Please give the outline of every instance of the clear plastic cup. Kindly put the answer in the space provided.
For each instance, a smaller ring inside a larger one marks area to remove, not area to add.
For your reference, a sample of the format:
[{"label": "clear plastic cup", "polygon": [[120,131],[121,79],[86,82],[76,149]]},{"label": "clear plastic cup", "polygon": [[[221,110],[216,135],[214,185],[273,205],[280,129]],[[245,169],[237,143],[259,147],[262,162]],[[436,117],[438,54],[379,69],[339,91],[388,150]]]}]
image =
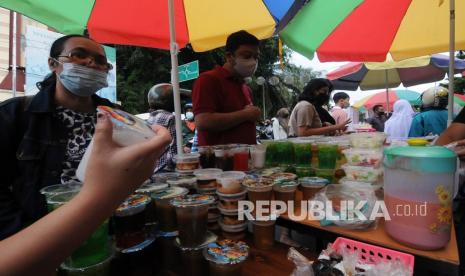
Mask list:
[{"label": "clear plastic cup", "polygon": [[176,164],[176,171],[180,173],[191,173],[195,170],[199,168],[199,160],[200,154],[198,153],[188,153],[186,154],[178,154],[173,156],[173,159]]},{"label": "clear plastic cup", "polygon": [[159,226],[161,231],[168,232],[177,231],[176,213],[175,208],[170,203],[171,200],[177,197],[185,195],[189,192],[186,188],[178,187],[172,187],[168,189],[157,193],[151,193],[152,200],[155,202],[156,210],[156,215],[159,222]]},{"label": "clear plastic cup", "polygon": [[296,181],[290,180],[292,181],[286,180],[284,180],[279,181],[275,181],[275,183],[273,187],[274,192],[275,200],[285,202],[286,204],[290,201],[295,203],[295,197],[298,184]]},{"label": "clear plastic cup", "polygon": [[[107,259],[111,254],[111,250],[109,242],[108,227],[108,220],[106,220],[98,227],[88,239],[65,260],[67,267],[72,268],[83,268],[96,265]],[[79,192],[76,191],[72,192],[60,193],[50,197],[47,202],[51,210],[55,210],[72,199]]]},{"label": "clear plastic cup", "polygon": [[234,158],[231,150],[231,146],[229,145],[217,145],[219,146],[214,146],[213,151],[214,151],[215,159],[215,167],[223,170],[224,171],[229,171],[233,170],[234,166]]},{"label": "clear plastic cup", "polygon": [[196,185],[197,189],[216,189],[217,187],[217,178],[223,171],[220,169],[215,168],[212,168],[208,169],[199,169],[194,171],[194,174],[197,180],[197,184]]},{"label": "clear plastic cup", "polygon": [[110,276],[111,274],[111,264],[113,259],[113,255],[110,255],[109,257],[102,261],[93,265],[88,266],[84,267],[76,267],[68,266],[66,262],[66,261],[60,266],[60,270],[62,270],[63,271],[65,275],[70,276]]},{"label": "clear plastic cup", "polygon": [[146,238],[145,225],[146,209],[151,202],[151,198],[147,195],[135,194],[128,198],[118,207],[113,216],[114,222],[114,229],[116,245],[118,249],[127,249],[143,242]]},{"label": "clear plastic cup", "polygon": [[219,205],[224,209],[233,210],[237,210],[238,208],[238,202],[241,200],[245,200],[247,193],[246,189],[245,190],[241,192],[236,194],[224,194],[217,191],[216,193],[219,197]]},{"label": "clear plastic cup", "polygon": [[[168,189],[168,184],[164,183],[158,183],[150,182],[150,180],[148,180],[135,191],[135,193],[149,196],[150,198],[152,193],[155,193],[163,191]],[[156,208],[155,203],[152,199],[146,209],[146,224],[149,225],[153,225],[157,221],[156,214]]]},{"label": "clear plastic cup", "polygon": [[273,193],[272,189],[274,184],[273,179],[269,177],[263,177],[259,178],[248,178],[243,181],[243,186],[247,189],[248,199],[254,204],[252,205],[256,206],[258,201],[271,201]]},{"label": "clear plastic cup", "polygon": [[262,221],[254,220],[253,222],[252,220],[253,226],[254,244],[257,249],[266,250],[270,249],[273,247],[274,243],[275,225],[276,221],[274,220],[270,220]]},{"label": "clear plastic cup", "polygon": [[215,157],[213,149],[213,147],[209,146],[201,146],[197,148],[200,155],[200,164],[201,168],[205,169],[208,168],[215,168]]},{"label": "clear plastic cup", "polygon": [[206,238],[209,206],[215,201],[214,197],[207,195],[202,195],[196,194],[194,195],[188,195],[176,198],[171,201],[172,205],[176,208],[176,216],[178,225],[179,237],[182,247],[195,247],[204,243]]},{"label": "clear plastic cup", "polygon": [[266,147],[263,145],[255,145],[250,148],[251,162],[253,168],[256,169],[261,169],[265,167],[266,153]]},{"label": "clear plastic cup", "polygon": [[240,192],[243,190],[242,185],[243,180],[246,176],[244,172],[238,171],[231,171],[227,172],[223,172],[222,174],[218,175],[216,179],[217,181],[218,186],[217,187],[217,191],[224,194],[235,194]]},{"label": "clear plastic cup", "polygon": [[299,166],[310,166],[312,161],[312,141],[298,140],[297,140],[293,142],[294,144],[294,152],[295,164]]},{"label": "clear plastic cup", "polygon": [[245,242],[238,241],[224,240],[215,243],[209,244],[208,247],[203,250],[203,254],[205,258],[209,263],[209,275],[235,276],[242,275],[242,267],[244,262],[248,257],[249,252],[249,248]]},{"label": "clear plastic cup", "polygon": [[240,146],[232,149],[234,166],[233,167],[235,171],[241,171],[246,172],[244,171],[249,171],[249,146]]},{"label": "clear plastic cup", "polygon": [[299,179],[299,184],[301,185],[302,193],[302,200],[311,200],[315,195],[315,194],[323,188],[330,183],[327,179],[318,177],[305,177]]},{"label": "clear plastic cup", "polygon": [[82,184],[78,182],[69,182],[71,183],[53,185],[44,187],[40,191],[40,193],[45,196],[47,201],[51,197],[58,194],[68,192],[79,192],[82,187]]},{"label": "clear plastic cup", "polygon": [[170,187],[183,187],[189,190],[189,193],[195,193],[196,189],[197,179],[194,175],[181,175],[177,178],[169,179],[166,180]]},{"label": "clear plastic cup", "polygon": [[326,142],[319,142],[317,143],[318,153],[318,160],[319,168],[322,169],[334,169],[336,168],[336,164],[338,157],[338,148],[337,144]]},{"label": "clear plastic cup", "polygon": [[336,183],[336,170],[334,169],[315,169],[315,173],[317,177],[325,178],[326,179],[331,183]]}]

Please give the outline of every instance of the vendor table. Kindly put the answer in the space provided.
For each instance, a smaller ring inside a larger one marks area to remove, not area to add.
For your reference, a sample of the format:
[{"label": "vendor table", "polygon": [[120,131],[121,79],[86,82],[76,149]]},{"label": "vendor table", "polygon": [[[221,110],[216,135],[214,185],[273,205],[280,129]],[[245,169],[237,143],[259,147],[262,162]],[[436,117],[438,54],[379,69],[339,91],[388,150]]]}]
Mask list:
[{"label": "vendor table", "polygon": [[[383,219],[380,220],[376,229],[370,230],[350,230],[335,226],[321,226],[319,221],[315,220],[292,221],[287,215],[283,215],[278,219],[277,224],[297,231],[303,233],[314,235],[316,237],[318,253],[325,248],[328,242],[333,242],[336,238],[340,236],[383,247],[411,254],[415,256],[415,275],[459,275],[459,257],[457,245],[456,234],[453,226],[452,228],[451,239],[448,245],[443,249],[432,251],[417,250],[404,245],[392,239],[386,232],[384,228],[385,224]],[[295,214],[300,214],[298,209]]]}]

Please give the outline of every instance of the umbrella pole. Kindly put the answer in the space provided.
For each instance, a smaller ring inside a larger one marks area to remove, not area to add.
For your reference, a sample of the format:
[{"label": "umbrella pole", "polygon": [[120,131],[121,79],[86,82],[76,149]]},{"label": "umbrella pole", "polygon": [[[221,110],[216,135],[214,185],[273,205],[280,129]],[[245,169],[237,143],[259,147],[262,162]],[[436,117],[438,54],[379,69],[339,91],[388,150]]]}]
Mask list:
[{"label": "umbrella pole", "polygon": [[171,74],[171,83],[173,88],[173,92],[175,113],[176,144],[178,154],[183,154],[183,150],[181,122],[181,116],[180,93],[179,83],[178,68],[178,53],[179,47],[176,41],[176,36],[174,14],[174,0],[168,0],[169,18],[170,40],[171,41],[170,46],[171,63],[172,67]]},{"label": "umbrella pole", "polygon": [[449,71],[448,75],[449,83],[448,90],[449,88],[448,107],[448,126],[451,124],[454,116],[454,108],[453,104],[454,94],[454,79],[455,57],[455,0],[449,0],[450,8],[450,30],[449,53]]},{"label": "umbrella pole", "polygon": [[389,113],[390,108],[389,97],[388,80],[388,71],[386,68],[385,73],[385,79],[386,95],[386,112]]},{"label": "umbrella pole", "polygon": [[17,85],[17,35],[17,23],[16,25],[17,17],[17,13],[13,12],[13,31],[12,52],[12,91],[13,97],[17,97],[17,89],[16,91]]}]

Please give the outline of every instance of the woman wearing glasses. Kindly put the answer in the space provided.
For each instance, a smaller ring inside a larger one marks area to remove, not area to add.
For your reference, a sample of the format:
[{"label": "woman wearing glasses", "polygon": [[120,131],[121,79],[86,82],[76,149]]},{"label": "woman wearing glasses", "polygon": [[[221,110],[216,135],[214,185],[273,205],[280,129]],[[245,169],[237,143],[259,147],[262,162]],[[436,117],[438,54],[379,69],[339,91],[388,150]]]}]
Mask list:
[{"label": "woman wearing glasses", "polygon": [[113,105],[95,94],[98,90],[107,86],[107,75],[112,66],[108,63],[102,46],[91,39],[78,35],[68,35],[58,39],[52,44],[48,63],[51,73],[41,82],[37,84],[40,91],[33,97],[19,97],[0,103],[0,162],[1,166],[0,171],[0,240],[17,232],[46,214],[46,205],[44,197],[40,195],[40,189],[46,186],[70,182],[76,180],[75,171],[94,133],[96,121],[96,105]]}]

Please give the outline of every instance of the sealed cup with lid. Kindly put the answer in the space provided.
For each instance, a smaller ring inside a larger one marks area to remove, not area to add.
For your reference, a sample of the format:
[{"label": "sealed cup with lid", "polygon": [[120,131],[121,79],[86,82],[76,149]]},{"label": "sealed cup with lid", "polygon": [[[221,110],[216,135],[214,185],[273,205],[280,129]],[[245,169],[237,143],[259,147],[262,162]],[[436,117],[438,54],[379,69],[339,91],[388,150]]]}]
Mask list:
[{"label": "sealed cup with lid", "polygon": [[210,206],[215,200],[214,196],[195,194],[176,198],[171,201],[172,205],[176,208],[176,216],[178,225],[179,237],[182,246],[187,247],[196,247],[205,242],[207,232],[208,212]]},{"label": "sealed cup with lid", "polygon": [[217,188],[218,192],[226,194],[235,194],[240,192],[243,190],[242,185],[243,180],[246,176],[244,172],[238,171],[228,171],[230,172],[225,172],[217,176],[217,179],[216,177],[218,187]]},{"label": "sealed cup with lid", "polygon": [[44,187],[40,191],[41,194],[45,196],[48,202],[49,198],[53,196],[61,193],[72,192],[79,192],[82,187],[82,184],[78,182],[69,182],[71,183],[53,185]]},{"label": "sealed cup with lid", "polygon": [[318,177],[305,177],[299,179],[299,184],[301,185],[302,193],[302,200],[311,200],[317,192],[323,188],[330,183],[327,179]]},{"label": "sealed cup with lid", "polygon": [[263,250],[267,250],[272,248],[274,244],[275,229],[275,225],[276,221],[274,220],[266,220],[258,221],[260,220],[256,220],[252,221],[253,225],[253,229],[254,243],[256,248],[259,249]]},{"label": "sealed cup with lid", "polygon": [[216,189],[217,187],[217,178],[223,171],[223,170],[215,168],[210,168],[208,169],[199,169],[194,171],[194,175],[196,176],[197,182],[197,189]]},{"label": "sealed cup with lid", "polygon": [[248,198],[256,207],[257,201],[269,201],[272,199],[273,191],[272,191],[274,183],[272,178],[268,177],[261,177],[259,178],[248,178],[243,181],[243,185],[247,190]]},{"label": "sealed cup with lid", "polygon": [[284,201],[287,205],[288,201],[295,202],[295,198],[296,190],[298,186],[297,182],[293,180],[289,180],[283,179],[285,180],[278,180],[274,181],[274,185],[273,187],[275,198],[275,200]]},{"label": "sealed cup with lid", "polygon": [[200,154],[198,153],[186,153],[184,154],[178,154],[173,156],[173,159],[176,164],[176,172],[183,173],[192,173],[194,170],[199,169],[199,160]]},{"label": "sealed cup with lid", "polygon": [[146,214],[146,207],[150,205],[151,199],[149,196],[140,194],[135,194],[128,197],[117,209],[114,214],[114,226],[116,245],[119,249],[126,249],[141,243],[145,240],[146,234],[144,230]]},{"label": "sealed cup with lid", "polygon": [[[144,182],[134,193],[146,195],[150,197],[152,193],[156,193],[168,189],[168,184],[164,183],[158,183],[150,182],[150,180]],[[155,202],[152,200],[147,207],[145,212],[146,214],[146,224],[149,225],[153,225],[156,221],[156,209]]]},{"label": "sealed cup with lid", "polygon": [[185,195],[189,192],[186,188],[178,187],[171,187],[167,189],[156,193],[151,194],[152,199],[155,203],[156,209],[156,215],[159,222],[159,226],[161,231],[168,232],[177,231],[176,212],[174,207],[170,203],[171,200],[177,197]]},{"label": "sealed cup with lid", "polygon": [[249,249],[248,245],[244,242],[240,241],[226,240],[222,240],[208,245],[208,247],[203,250],[203,254],[205,258],[209,263],[210,275],[235,276],[242,275],[242,266],[245,260],[247,260],[249,253]]}]

